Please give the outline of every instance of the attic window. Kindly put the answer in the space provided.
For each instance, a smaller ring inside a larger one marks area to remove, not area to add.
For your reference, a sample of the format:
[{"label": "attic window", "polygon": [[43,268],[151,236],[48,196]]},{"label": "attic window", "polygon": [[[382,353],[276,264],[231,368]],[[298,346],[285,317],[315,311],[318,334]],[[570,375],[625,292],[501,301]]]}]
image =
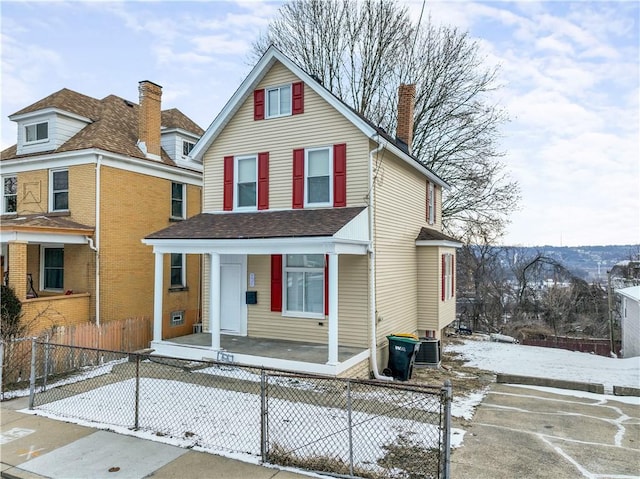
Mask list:
[{"label": "attic window", "polygon": [[182,151],[183,156],[188,156],[194,147],[195,145],[196,144],[188,141],[184,141],[184,139],[182,144],[183,146],[183,153]]},{"label": "attic window", "polygon": [[267,89],[266,92],[267,105],[266,109],[268,118],[289,115],[291,115],[291,86],[289,85]]},{"label": "attic window", "polygon": [[44,122],[27,125],[25,127],[25,143],[31,143],[48,140],[48,122]]}]

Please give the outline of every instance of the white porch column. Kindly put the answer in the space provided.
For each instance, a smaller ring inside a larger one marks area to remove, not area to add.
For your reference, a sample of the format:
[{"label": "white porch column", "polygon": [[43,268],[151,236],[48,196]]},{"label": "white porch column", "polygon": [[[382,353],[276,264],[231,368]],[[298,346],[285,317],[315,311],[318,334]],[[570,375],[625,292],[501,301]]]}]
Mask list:
[{"label": "white porch column", "polygon": [[163,269],[163,253],[155,253],[154,288],[154,299],[153,332],[153,341],[162,341],[162,332],[163,318],[162,314],[163,310],[163,278],[164,274]]},{"label": "white porch column", "polygon": [[328,330],[328,364],[332,365],[339,363],[338,356],[338,254],[329,254],[328,273],[328,299],[329,303]]},{"label": "white porch column", "polygon": [[220,336],[221,320],[220,297],[220,255],[217,253],[209,253],[210,261],[210,280],[209,284],[210,288],[209,293],[209,324],[211,336],[211,346],[213,350],[220,350]]}]

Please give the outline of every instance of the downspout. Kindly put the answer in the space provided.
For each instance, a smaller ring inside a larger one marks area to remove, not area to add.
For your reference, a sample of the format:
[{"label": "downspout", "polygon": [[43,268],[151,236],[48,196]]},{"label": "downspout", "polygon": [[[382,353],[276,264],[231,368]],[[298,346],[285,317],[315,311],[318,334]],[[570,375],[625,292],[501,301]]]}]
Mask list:
[{"label": "downspout", "polygon": [[102,155],[97,155],[96,172],[95,199],[95,231],[94,235],[95,239],[95,246],[90,243],[90,247],[96,254],[95,287],[95,308],[96,326],[100,327],[100,256],[99,252],[100,240],[100,218],[101,180],[101,161],[103,157]]},{"label": "downspout", "polygon": [[369,152],[369,193],[368,197],[369,201],[368,209],[369,219],[369,236],[370,238],[368,250],[369,256],[369,271],[370,281],[369,279],[370,290],[369,294],[370,300],[371,336],[371,354],[370,358],[372,371],[375,379],[379,380],[392,381],[394,378],[381,375],[378,370],[377,355],[377,322],[376,299],[376,281],[374,235],[374,220],[375,216],[373,211],[374,203],[373,156],[385,147],[382,143],[377,147]]}]

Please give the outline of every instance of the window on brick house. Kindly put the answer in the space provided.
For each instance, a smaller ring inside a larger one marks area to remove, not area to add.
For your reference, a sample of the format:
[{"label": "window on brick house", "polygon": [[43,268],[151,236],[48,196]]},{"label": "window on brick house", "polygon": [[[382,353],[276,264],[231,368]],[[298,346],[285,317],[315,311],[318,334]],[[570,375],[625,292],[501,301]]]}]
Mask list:
[{"label": "window on brick house", "polygon": [[64,287],[64,248],[58,247],[47,247],[43,246],[41,250],[41,265],[42,273],[41,288],[44,290],[49,290],[62,291]]},{"label": "window on brick house", "polygon": [[49,186],[50,198],[49,196],[50,206],[50,211],[65,211],[69,209],[69,191],[68,170],[64,169],[64,170],[50,170]]},{"label": "window on brick house", "polygon": [[183,288],[186,286],[185,263],[185,255],[180,253],[171,253],[170,258],[171,263],[170,270],[170,280],[171,288]]},{"label": "window on brick house", "polygon": [[172,182],[171,191],[171,217],[173,218],[182,219],[186,217],[186,213],[185,190],[185,185],[181,183]]},{"label": "window on brick house", "polygon": [[7,176],[2,178],[3,187],[2,206],[2,213],[15,213],[17,210],[17,176]]}]

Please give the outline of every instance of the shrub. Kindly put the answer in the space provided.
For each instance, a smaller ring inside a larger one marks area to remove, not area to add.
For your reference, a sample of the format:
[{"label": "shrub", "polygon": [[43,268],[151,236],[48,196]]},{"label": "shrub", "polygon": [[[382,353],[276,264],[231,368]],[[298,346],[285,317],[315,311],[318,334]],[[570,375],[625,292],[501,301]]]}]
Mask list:
[{"label": "shrub", "polygon": [[21,320],[22,316],[22,304],[16,295],[13,289],[2,284],[1,288],[0,305],[1,313],[0,336],[4,341],[12,337],[20,337],[26,333],[26,325],[22,324]]}]

